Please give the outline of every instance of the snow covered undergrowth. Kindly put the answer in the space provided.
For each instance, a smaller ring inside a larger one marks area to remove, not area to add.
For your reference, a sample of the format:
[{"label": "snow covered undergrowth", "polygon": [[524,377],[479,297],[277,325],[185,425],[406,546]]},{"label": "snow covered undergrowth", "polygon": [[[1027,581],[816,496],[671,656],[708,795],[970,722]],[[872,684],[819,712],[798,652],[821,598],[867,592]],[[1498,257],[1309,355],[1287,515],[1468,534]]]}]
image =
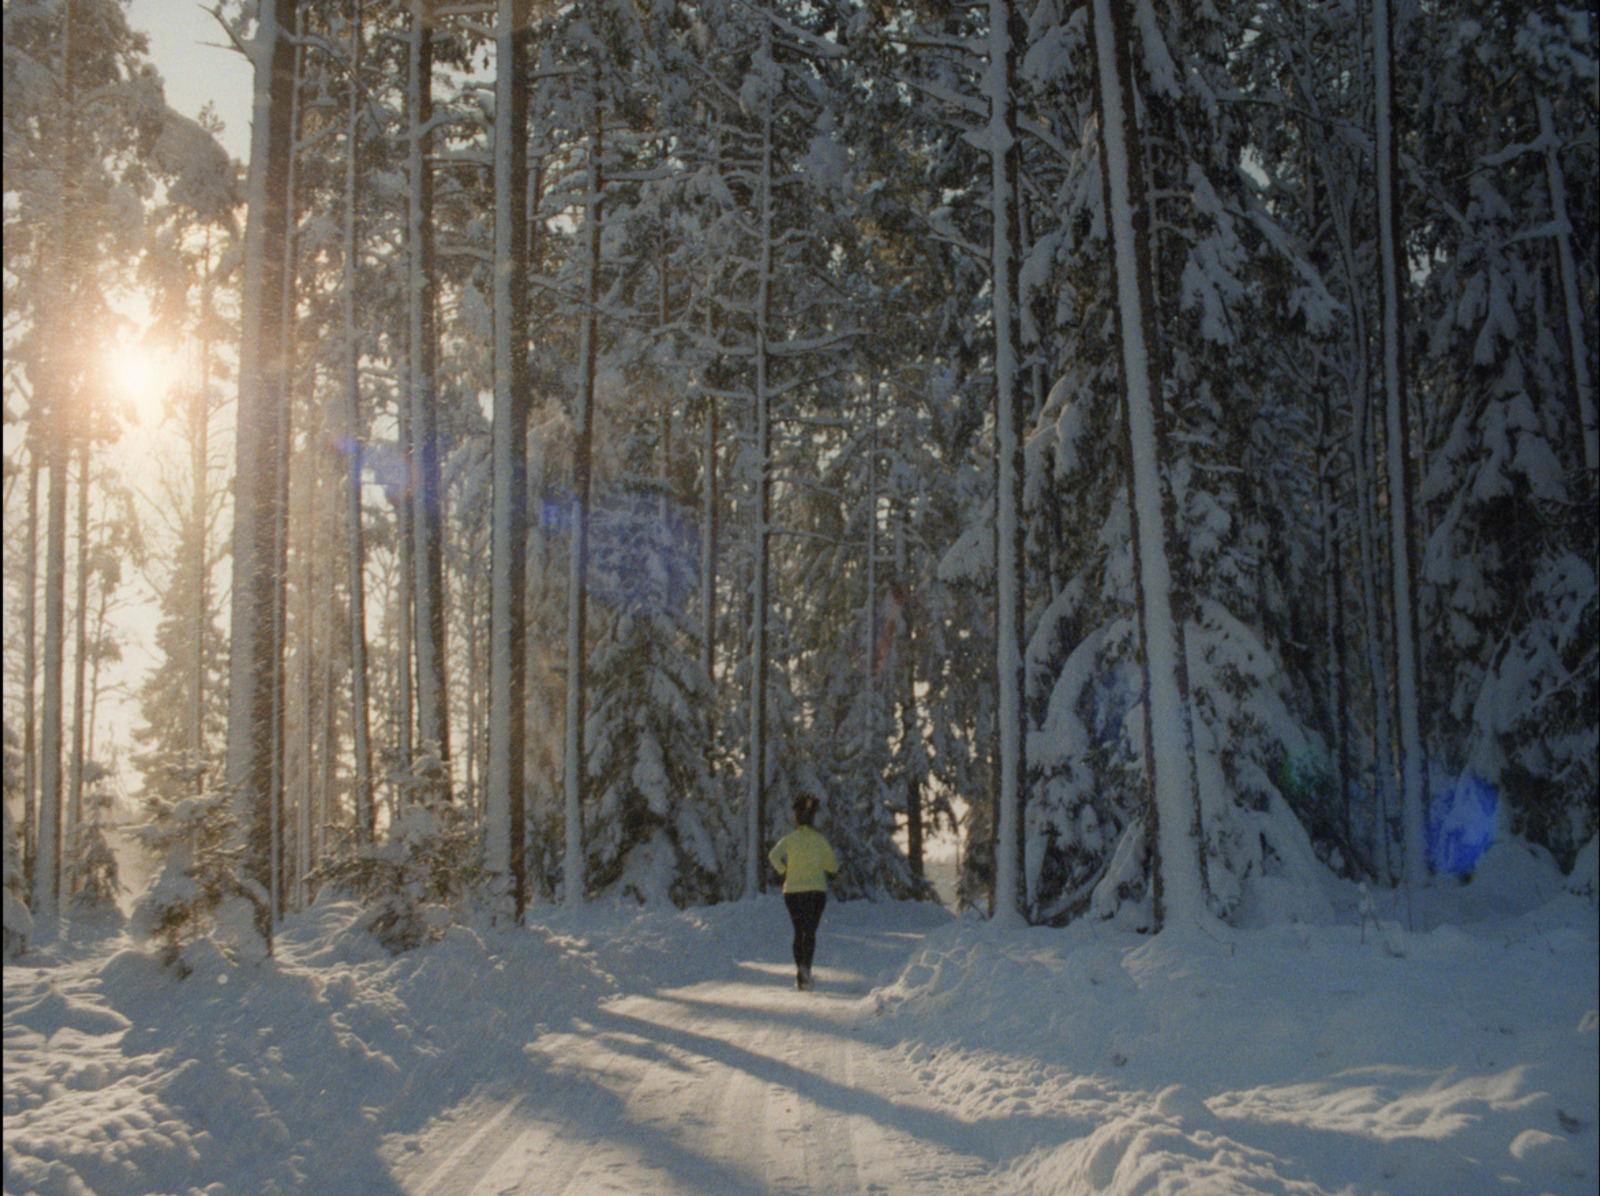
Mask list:
[{"label": "snow covered undergrowth", "polygon": [[[493,1181],[484,1191],[955,1192],[1586,1193],[1596,1191],[1597,929],[1593,898],[1562,893],[1554,871],[1512,844],[1468,886],[1443,885],[1415,895],[1408,921],[1392,893],[1363,921],[1353,892],[1338,893],[1324,926],[1270,921],[1185,938],[1137,936],[1103,924],[1009,932],[925,906],[835,902],[822,924],[818,992],[800,995],[787,985],[787,923],[776,898],[688,912],[608,905],[536,913],[528,930],[456,927],[440,942],[396,959],[354,929],[355,907],[330,903],[284,928],[276,958],[242,966],[203,946],[181,981],[124,940],[69,944],[7,966],[5,976],[4,1192],[9,1196],[306,1193],[442,1196]],[[573,1136],[607,1168],[544,1169],[539,1161]]]}]

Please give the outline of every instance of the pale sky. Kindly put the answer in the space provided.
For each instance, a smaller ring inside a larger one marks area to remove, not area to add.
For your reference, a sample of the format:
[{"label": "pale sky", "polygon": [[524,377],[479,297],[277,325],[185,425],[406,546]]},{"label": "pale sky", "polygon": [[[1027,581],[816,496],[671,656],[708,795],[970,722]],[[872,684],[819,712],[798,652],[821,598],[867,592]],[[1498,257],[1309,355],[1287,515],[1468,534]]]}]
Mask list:
[{"label": "pale sky", "polygon": [[150,36],[150,56],[164,78],[167,104],[185,117],[196,118],[204,104],[211,101],[226,126],[221,139],[229,154],[245,162],[249,149],[252,73],[243,56],[233,49],[220,25],[199,0],[131,0],[127,8],[129,26]]}]

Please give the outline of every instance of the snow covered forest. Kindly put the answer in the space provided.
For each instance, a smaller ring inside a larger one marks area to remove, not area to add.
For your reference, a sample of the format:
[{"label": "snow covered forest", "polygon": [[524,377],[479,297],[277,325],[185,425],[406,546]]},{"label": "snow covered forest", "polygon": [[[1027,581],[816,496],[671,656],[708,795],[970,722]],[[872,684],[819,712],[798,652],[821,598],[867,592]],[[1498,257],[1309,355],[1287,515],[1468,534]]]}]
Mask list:
[{"label": "snow covered forest", "polygon": [[[503,917],[607,894],[692,907],[757,894],[792,796],[815,792],[842,860],[837,896],[930,897],[929,843],[958,842],[958,900],[1013,925],[1112,919],[1140,929],[1235,919],[1264,902],[1302,916],[1326,873],[1388,891],[1461,882],[1495,836],[1525,840],[1570,872],[1597,833],[1597,101],[1593,15],[1584,5],[1471,0],[897,2],[262,0],[218,12],[257,79],[249,164],[230,163],[205,122],[175,113],[116,0],[5,0],[5,762],[7,950],[114,900],[102,680],[123,651],[106,614],[141,580],[159,600],[132,759],[143,836],[161,871],[134,920],[173,951],[211,930],[261,938],[324,894],[358,898],[395,948],[441,934],[439,910],[470,903]],[[164,405],[185,454],[127,465],[110,348],[120,339],[181,362]]]},{"label": "snow covered forest", "polygon": [[[1487,0],[223,0],[205,20],[253,69],[248,161],[233,161],[213,112],[178,113],[123,0],[4,0],[4,1180],[7,1196],[907,1193],[1592,1194],[1597,1180],[1600,434],[1595,405],[1600,271],[1600,84],[1591,4]],[[812,991],[796,992],[769,850],[805,793],[838,857]]]}]

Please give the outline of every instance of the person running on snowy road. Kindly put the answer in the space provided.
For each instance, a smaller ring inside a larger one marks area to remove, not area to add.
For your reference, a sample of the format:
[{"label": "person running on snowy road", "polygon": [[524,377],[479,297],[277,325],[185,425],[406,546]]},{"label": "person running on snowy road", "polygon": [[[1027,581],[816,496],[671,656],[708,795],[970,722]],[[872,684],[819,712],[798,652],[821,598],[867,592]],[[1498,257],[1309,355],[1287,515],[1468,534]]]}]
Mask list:
[{"label": "person running on snowy road", "polygon": [[818,925],[827,900],[826,875],[838,871],[838,863],[831,845],[813,826],[819,804],[815,797],[803,794],[795,798],[792,807],[797,828],[777,843],[769,855],[770,862],[784,879],[783,894],[794,929],[793,955],[797,970],[796,987],[804,992],[813,988],[812,967]]}]

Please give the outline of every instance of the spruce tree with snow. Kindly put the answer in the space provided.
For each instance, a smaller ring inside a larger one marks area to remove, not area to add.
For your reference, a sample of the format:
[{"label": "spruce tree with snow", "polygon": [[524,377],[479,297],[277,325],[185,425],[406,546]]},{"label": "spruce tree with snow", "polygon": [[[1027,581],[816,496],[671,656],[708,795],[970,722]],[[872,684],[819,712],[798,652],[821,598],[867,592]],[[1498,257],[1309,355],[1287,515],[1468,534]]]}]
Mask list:
[{"label": "spruce tree with snow", "polygon": [[227,948],[248,953],[251,944],[250,929],[259,929],[257,910],[267,905],[267,895],[250,875],[237,833],[237,803],[225,788],[210,788],[197,794],[168,800],[153,796],[147,804],[148,821],[134,830],[148,851],[162,861],[159,872],[134,907],[130,928],[137,937],[157,943],[163,963],[185,975],[189,969],[183,958],[186,947],[225,924]]},{"label": "spruce tree with snow", "polygon": [[68,907],[70,919],[81,929],[91,928],[99,932],[119,930],[124,920],[116,899],[124,890],[119,878],[119,863],[107,839],[105,818],[114,805],[112,795],[103,787],[110,775],[104,767],[91,762],[83,801],[84,816],[71,830],[66,870],[71,896]]},{"label": "spruce tree with snow", "polygon": [[736,862],[734,830],[719,787],[707,771],[700,712],[711,699],[710,686],[695,652],[690,610],[696,560],[690,530],[668,498],[657,489],[638,485],[611,491],[595,509],[594,593],[603,628],[593,652],[586,754],[593,800],[585,815],[588,887],[595,892],[613,892],[647,902],[670,900],[679,905],[708,903],[730,896],[726,882]]},{"label": "spruce tree with snow", "polygon": [[1418,355],[1419,383],[1428,395],[1422,500],[1426,531],[1420,559],[1431,730],[1429,749],[1445,789],[1485,781],[1499,795],[1507,828],[1547,846],[1565,867],[1595,832],[1598,732],[1592,714],[1600,697],[1600,591],[1597,587],[1593,511],[1598,473],[1593,446],[1593,312],[1582,312],[1579,294],[1593,295],[1596,282],[1595,110],[1580,98],[1594,78],[1595,29],[1498,4],[1467,4],[1459,11],[1425,15],[1410,28],[1411,39],[1435,39],[1446,48],[1440,69],[1404,78],[1409,108],[1424,114],[1450,111],[1451,121],[1416,120],[1415,140],[1430,183],[1409,204],[1409,217],[1437,268],[1421,280],[1415,302],[1425,334]]}]

